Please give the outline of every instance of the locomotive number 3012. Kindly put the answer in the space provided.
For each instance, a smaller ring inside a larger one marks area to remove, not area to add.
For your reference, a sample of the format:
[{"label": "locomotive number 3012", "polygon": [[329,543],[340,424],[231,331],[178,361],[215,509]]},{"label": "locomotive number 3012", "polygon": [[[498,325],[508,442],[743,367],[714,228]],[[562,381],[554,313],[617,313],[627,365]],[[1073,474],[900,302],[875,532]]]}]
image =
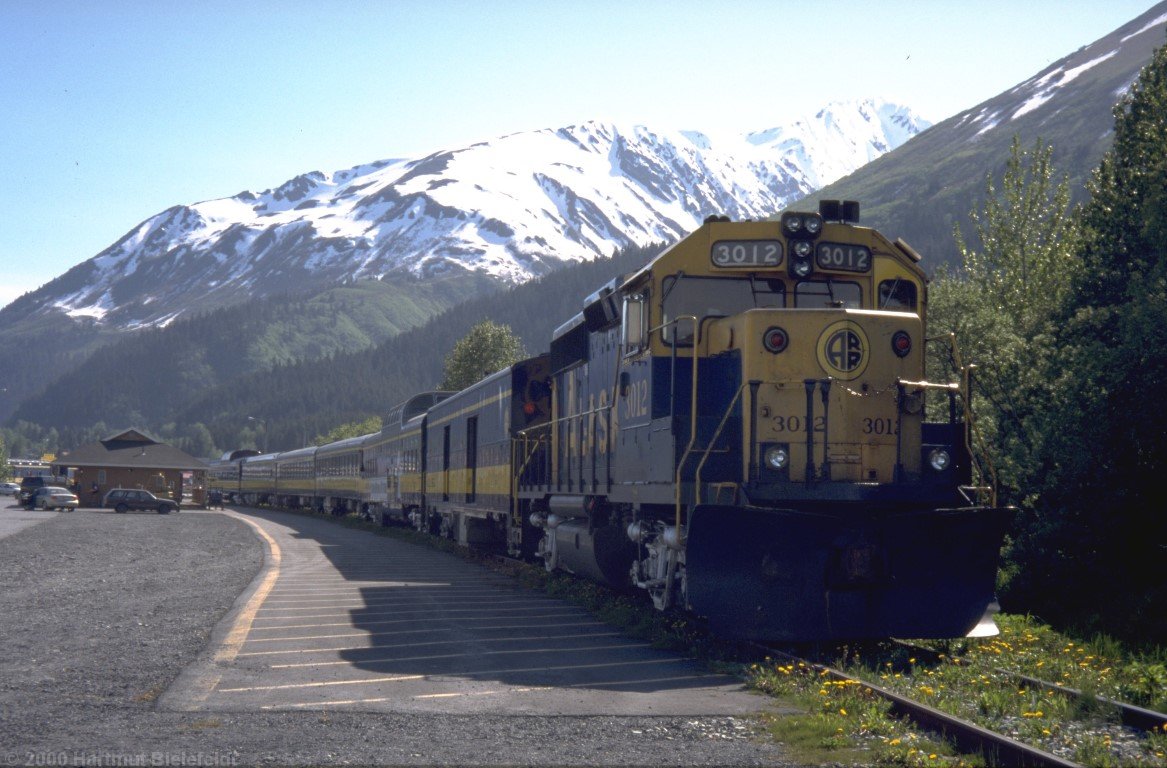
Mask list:
[{"label": "locomotive number 3012", "polygon": [[782,264],[783,254],[782,242],[775,240],[750,240],[748,241],[721,241],[714,243],[711,253],[711,259],[713,266],[721,268],[746,267],[778,267]]}]

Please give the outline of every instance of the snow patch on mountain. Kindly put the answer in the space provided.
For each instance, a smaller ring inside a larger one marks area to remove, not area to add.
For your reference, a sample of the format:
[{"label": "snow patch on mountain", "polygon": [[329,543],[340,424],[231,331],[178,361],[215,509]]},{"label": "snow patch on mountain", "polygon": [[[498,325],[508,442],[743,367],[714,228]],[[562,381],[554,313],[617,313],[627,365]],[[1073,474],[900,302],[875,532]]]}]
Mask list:
[{"label": "snow patch on mountain", "polygon": [[[312,170],[271,189],[170,208],[142,223],[94,258],[41,289],[41,306],[126,327],[167,323],[193,309],[239,302],[255,297],[407,272],[424,278],[470,269],[514,284],[545,273],[561,263],[595,258],[621,248],[676,240],[696,228],[711,213],[738,219],[763,218],[902,144],[931,124],[903,106],[867,100],[833,104],[770,129],[736,136],[600,122],[517,133],[416,158],[384,160],[329,173]],[[72,287],[64,292],[53,287],[59,281]]]}]

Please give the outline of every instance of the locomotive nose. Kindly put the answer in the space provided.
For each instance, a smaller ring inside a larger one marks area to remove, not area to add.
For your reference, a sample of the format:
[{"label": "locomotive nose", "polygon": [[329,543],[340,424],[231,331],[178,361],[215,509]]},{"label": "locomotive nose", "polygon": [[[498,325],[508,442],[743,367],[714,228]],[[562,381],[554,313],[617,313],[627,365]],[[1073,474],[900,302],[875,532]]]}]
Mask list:
[{"label": "locomotive nose", "polygon": [[[982,510],[925,511],[859,520],[838,513],[701,505],[691,513],[687,558],[690,607],[707,618],[719,633],[743,639],[778,641],[898,637],[908,638],[961,637],[973,632],[994,633],[992,613],[997,565],[997,546],[1008,519],[1004,509],[988,515]],[[953,574],[952,563],[962,563],[962,571]]]}]

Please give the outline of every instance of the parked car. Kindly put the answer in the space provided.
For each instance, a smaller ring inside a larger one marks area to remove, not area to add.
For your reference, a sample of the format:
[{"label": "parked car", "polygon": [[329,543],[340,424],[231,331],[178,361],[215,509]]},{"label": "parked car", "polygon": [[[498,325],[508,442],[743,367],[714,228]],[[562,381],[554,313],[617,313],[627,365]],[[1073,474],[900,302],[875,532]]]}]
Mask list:
[{"label": "parked car", "polygon": [[64,487],[52,486],[45,486],[36,490],[33,496],[33,506],[42,510],[57,509],[63,509],[67,511],[75,511],[79,504],[78,497],[71,491]]},{"label": "parked car", "polygon": [[21,481],[19,496],[20,503],[29,509],[33,509],[34,501],[33,497],[38,489],[49,486],[64,487],[65,479],[46,476],[25,476]]},{"label": "parked car", "polygon": [[132,509],[137,510],[154,510],[161,514],[178,511],[179,507],[175,501],[165,498],[160,498],[147,491],[138,489],[113,489],[106,494],[103,500],[102,507],[112,508],[119,513],[124,513]]},{"label": "parked car", "polygon": [[10,495],[15,497],[19,494],[20,488],[19,484],[10,482],[0,483],[0,495]]}]

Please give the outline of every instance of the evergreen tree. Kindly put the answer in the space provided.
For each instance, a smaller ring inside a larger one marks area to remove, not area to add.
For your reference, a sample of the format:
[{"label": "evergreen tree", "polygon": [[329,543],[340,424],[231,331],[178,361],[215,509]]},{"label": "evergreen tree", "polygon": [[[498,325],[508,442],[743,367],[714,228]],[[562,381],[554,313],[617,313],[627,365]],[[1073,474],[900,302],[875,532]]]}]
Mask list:
[{"label": "evergreen tree", "polygon": [[450,390],[461,390],[489,375],[528,356],[521,341],[508,326],[498,324],[490,320],[485,320],[472,327],[468,334],[457,342],[445,360],[445,375],[440,388]]},{"label": "evergreen tree", "polygon": [[1132,639],[1163,642],[1167,637],[1167,493],[1160,481],[1167,473],[1167,373],[1167,48],[1160,48],[1115,110],[1115,142],[1091,180],[1091,199],[1084,207],[1079,271],[1058,319],[1054,351],[1043,371],[1051,383],[1051,396],[1040,429],[1043,440],[1035,479],[1042,496],[1041,507],[1017,541],[1016,552],[1026,567],[1009,592],[1049,620],[1116,633]]}]

